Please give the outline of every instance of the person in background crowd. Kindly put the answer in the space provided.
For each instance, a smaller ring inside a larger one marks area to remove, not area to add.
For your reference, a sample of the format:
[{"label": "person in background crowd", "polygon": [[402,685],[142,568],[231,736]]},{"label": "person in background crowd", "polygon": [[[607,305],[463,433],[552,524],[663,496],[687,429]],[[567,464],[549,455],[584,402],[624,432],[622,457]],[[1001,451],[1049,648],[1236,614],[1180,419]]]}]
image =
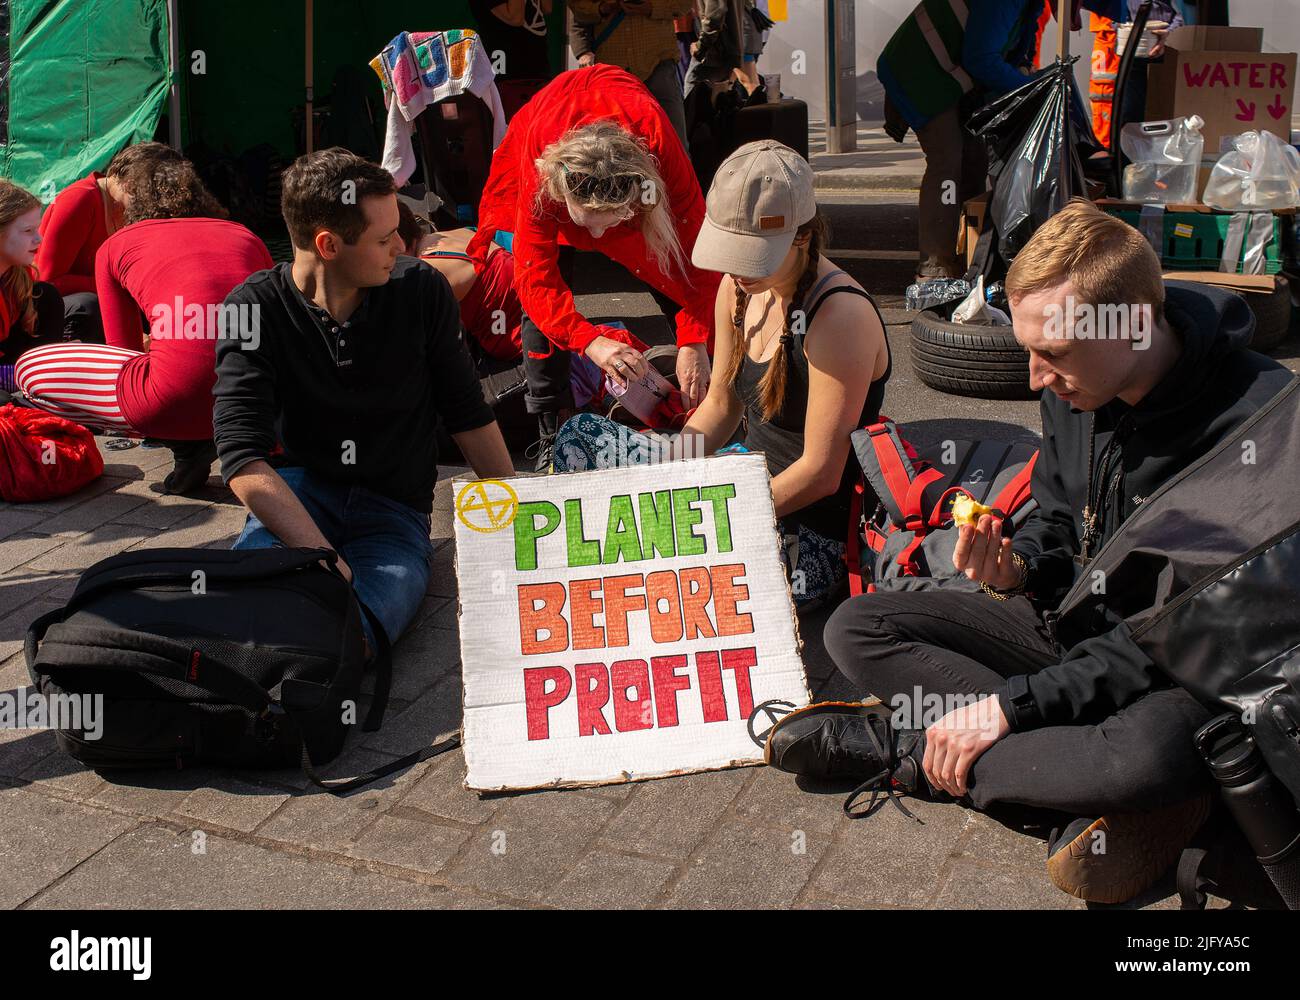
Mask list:
[{"label": "person in background crowd", "polygon": [[459,229],[443,232],[426,232],[420,220],[405,202],[399,201],[399,233],[404,254],[421,260],[438,271],[446,278],[459,305],[461,321],[471,340],[471,355],[481,354],[501,362],[514,362],[522,359],[522,340],[520,330],[522,311],[514,286],[514,259],[512,253],[494,242],[486,248],[486,260],[480,269],[466,251],[475,231],[471,229]]},{"label": "person in background crowd", "polygon": [[31,405],[89,426],[163,440],[172,449],[176,465],[163,482],[164,493],[186,494],[206,483],[213,459],[212,394],[216,340],[229,337],[246,346],[257,343],[257,316],[231,316],[218,309],[231,290],[254,272],[273,266],[267,247],[245,227],[226,220],[226,211],[208,192],[189,161],[167,159],[153,165],[150,184],[133,186],[121,229],[107,239],[96,254],[96,287],[105,330],[105,344],[55,344],[28,351],[16,365],[16,381]]},{"label": "person in background crowd", "polygon": [[619,384],[646,374],[646,360],[628,333],[608,327],[598,329],[577,312],[570,287],[573,250],[594,250],[609,256],[678,305],[676,374],[689,406],[697,405],[707,390],[713,302],[720,276],[693,267],[687,258],[704,217],[704,202],[690,163],[663,110],[637,78],[617,67],[598,65],[561,74],[518,113],[496,153],[480,207],[480,227],[467,248],[477,267],[483,267],[497,231],[514,232],[515,288],[525,313],[521,328],[528,382],[528,410],[538,415],[540,440],[537,469],[548,469],[555,432],[573,406],[569,351],[581,351]]},{"label": "person in background crowd", "polygon": [[[920,189],[917,280],[959,276],[964,270],[955,253],[955,235],[963,202],[986,190],[988,165],[984,145],[963,127],[969,115],[988,101],[1025,83],[1031,71],[1042,0],[971,0],[967,5],[955,0],[922,0],[889,40],[878,58],[877,72],[886,94],[884,131],[901,143],[909,127],[915,131],[927,161]],[[1074,28],[1079,28],[1077,7]]]},{"label": "person in background crowd", "polygon": [[772,23],[754,0],[741,0],[743,7],[741,15],[743,57],[740,72],[747,89],[752,92],[760,83],[758,61],[765,46],[765,33]]},{"label": "person in background crowd", "polygon": [[692,0],[690,13],[674,18],[674,31],[678,41],[679,51],[678,72],[681,83],[684,88],[686,74],[698,40],[699,35],[698,0]]},{"label": "person in background crowd", "polygon": [[84,342],[103,342],[103,329],[96,290],[95,261],[100,245],[123,226],[132,190],[150,187],[155,172],[161,164],[180,162],[182,155],[164,143],[146,142],[125,147],[112,158],[102,174],[95,171],[61,191],[46,210],[40,224],[42,243],[35,262],[42,279],[53,284],[63,298],[64,332],[68,338]]},{"label": "person in background crowd", "polygon": [[[775,512],[786,540],[783,551],[797,606],[803,609],[831,597],[846,578],[844,557],[853,488],[860,475],[851,454],[850,432],[877,421],[891,364],[882,318],[869,295],[822,254],[827,236],[815,203],[812,168],[796,152],[772,139],[744,145],[722,163],[707,197],[707,217],[693,250],[694,265],[729,275],[718,288],[714,310],[715,342],[720,364],[703,403],[688,419],[673,452],[697,456],[721,451],[743,426],[742,450],[763,452],[771,475]],[[605,418],[582,412],[562,426],[555,447],[556,471],[578,471],[650,460],[656,445]]]},{"label": "person in background crowd", "polygon": [[498,77],[538,79],[547,79],[552,75],[546,45],[547,26],[546,19],[552,12],[552,0],[469,0],[480,37],[493,60]]},{"label": "person in background crowd", "polygon": [[56,287],[37,279],[38,273],[33,263],[42,241],[39,229],[42,205],[33,194],[5,179],[0,179],[0,395],[0,403],[8,402],[8,394],[15,388],[13,366],[25,352],[35,347],[62,339],[62,303]]},{"label": "person in background crowd", "polygon": [[[1184,22],[1181,12],[1172,0],[1154,0],[1147,22],[1164,22],[1168,28],[1149,29],[1155,40],[1146,56],[1135,56],[1127,79],[1122,97],[1121,124],[1145,121],[1149,66],[1162,60],[1165,53],[1165,43],[1169,31],[1182,26]],[[1132,22],[1143,0],[1124,0],[1123,20]]]},{"label": "person in background crowd", "polygon": [[[881,591],[845,601],[825,625],[825,644],[836,665],[858,690],[878,696],[886,708],[837,702],[785,717],[771,733],[770,761],[785,770],[863,782],[845,805],[871,790],[875,806],[903,792],[989,811],[1033,809],[1036,820],[1056,823],[1046,867],[1053,884],[1078,898],[1101,903],[1125,902],[1150,887],[1179,856],[1209,814],[1213,781],[1194,746],[1193,735],[1212,714],[1162,670],[1133,639],[1129,622],[1142,619],[1168,589],[1167,566],[1158,558],[1131,573],[1088,613],[1059,616],[1062,601],[1078,585],[1099,582],[1090,563],[1147,499],[1213,450],[1296,378],[1286,367],[1248,349],[1255,321],[1241,296],[1206,285],[1162,281],[1160,260],[1140,232],[1077,198],[1040,227],[1012,264],[1005,280],[1016,339],[1029,351],[1030,384],[1041,392],[1042,448],[1032,473],[1032,494],[1038,505],[1010,539],[1002,534],[1000,519],[986,515],[958,529],[953,566],[982,590]],[[1125,307],[1125,325],[1075,338],[1069,324],[1117,305]],[[950,707],[931,724],[919,692]],[[1127,327],[1128,306],[1145,317],[1142,333]]]},{"label": "person in background crowd", "polygon": [[548,51],[547,18],[553,11],[553,0],[470,0],[470,8],[475,20],[476,29],[492,61],[507,120],[553,76]]},{"label": "person in background crowd", "polygon": [[[282,207],[295,258],[253,276],[229,294],[225,304],[256,309],[260,316],[260,345],[253,351],[227,339],[217,346],[214,425],[223,478],[250,513],[235,549],[283,546],[325,548],[339,553],[338,566],[391,643],[396,641],[415,616],[428,588],[432,497],[437,478],[439,424],[444,425],[479,478],[510,478],[514,467],[461,340],[455,297],[443,275],[402,254],[395,182],[385,169],[336,146],[300,157],[283,177]],[[381,648],[369,615],[362,624],[372,652]],[[339,198],[346,185],[356,192],[355,200]]]},{"label": "person in background crowd", "polygon": [[569,8],[573,15],[570,44],[581,68],[598,62],[623,68],[642,81],[663,109],[683,146],[687,141],[683,88],[677,67],[679,52],[673,19],[691,13],[691,0],[571,0]]}]

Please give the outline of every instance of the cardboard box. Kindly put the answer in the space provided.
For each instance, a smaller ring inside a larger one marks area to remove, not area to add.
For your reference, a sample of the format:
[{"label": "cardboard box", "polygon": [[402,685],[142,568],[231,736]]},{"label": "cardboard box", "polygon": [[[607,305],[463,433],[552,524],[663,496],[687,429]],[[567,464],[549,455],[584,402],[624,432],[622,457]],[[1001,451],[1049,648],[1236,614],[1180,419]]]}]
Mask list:
[{"label": "cardboard box", "polygon": [[1268,130],[1289,143],[1296,88],[1297,54],[1293,53],[1261,53],[1262,28],[1187,26],[1169,32],[1166,56],[1149,67],[1146,118],[1153,121],[1180,118],[1196,114],[1204,119],[1205,154],[1212,157],[1223,151],[1225,142],[1247,130]]},{"label": "cardboard box", "polygon": [[987,211],[992,192],[986,192],[965,202],[962,207],[962,213],[958,227],[956,252],[959,259],[964,258],[967,267],[971,264]]},{"label": "cardboard box", "polygon": [[1277,275],[1246,275],[1207,271],[1164,271],[1163,276],[1164,280],[1175,280],[1196,282],[1241,292],[1271,292],[1277,287]]}]

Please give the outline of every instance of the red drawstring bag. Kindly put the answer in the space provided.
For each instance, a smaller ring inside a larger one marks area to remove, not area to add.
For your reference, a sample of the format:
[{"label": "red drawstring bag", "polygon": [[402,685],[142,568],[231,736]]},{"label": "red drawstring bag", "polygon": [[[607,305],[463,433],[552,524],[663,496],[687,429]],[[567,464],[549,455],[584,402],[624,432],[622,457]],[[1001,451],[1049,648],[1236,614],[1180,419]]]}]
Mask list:
[{"label": "red drawstring bag", "polygon": [[42,411],[8,404],[0,408],[0,499],[11,503],[30,502],[52,499],[72,493],[99,477],[104,469],[103,459],[90,432],[78,424]]}]

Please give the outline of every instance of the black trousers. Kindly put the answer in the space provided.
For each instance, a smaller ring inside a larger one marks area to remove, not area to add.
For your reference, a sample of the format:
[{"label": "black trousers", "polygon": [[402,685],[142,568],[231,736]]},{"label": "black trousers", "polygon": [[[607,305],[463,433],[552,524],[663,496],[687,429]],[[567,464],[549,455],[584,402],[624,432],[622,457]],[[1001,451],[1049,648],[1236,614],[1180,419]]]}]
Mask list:
[{"label": "black trousers", "polygon": [[[857,685],[889,705],[913,709],[912,724],[929,726],[945,713],[953,695],[982,696],[995,693],[1009,676],[1034,673],[1060,661],[1064,653],[1053,641],[1030,601],[1022,596],[1002,602],[978,592],[923,591],[869,594],[851,599],[839,607],[826,624],[825,642],[839,670]],[[1212,781],[1192,742],[1193,734],[1212,714],[1182,689],[1176,687],[1150,692],[1109,717],[1009,734],[978,758],[968,778],[968,797],[977,810],[1006,803],[1051,810],[1075,816],[1095,817],[1110,812],[1141,812],[1182,801],[1211,787]]]},{"label": "black trousers", "polygon": [[33,301],[36,312],[36,322],[30,334],[15,323],[8,335],[0,344],[0,364],[15,364],[21,355],[32,348],[63,341],[64,313],[63,301],[55,286],[44,282],[36,282],[33,286]]},{"label": "black trousers", "polygon": [[97,293],[83,292],[63,296],[63,309],[64,313],[63,332],[64,339],[88,343],[105,343],[105,337]]},{"label": "black trousers", "polygon": [[[526,313],[521,316],[521,337],[523,352],[523,363],[527,386],[525,401],[527,412],[531,414],[552,413],[575,407],[571,387],[571,352],[555,345]],[[572,287],[575,251],[568,246],[559,248],[558,260],[561,277],[567,286]]]},{"label": "black trousers", "polygon": [[[528,413],[534,414],[558,412],[563,409],[573,409],[575,404],[571,388],[571,352],[557,347],[525,313],[521,318],[521,337],[523,352],[523,365],[528,387],[525,402]],[[565,284],[572,289],[576,251],[568,246],[559,248],[558,262],[561,276]],[[674,317],[681,307],[668,296],[647,285],[647,289],[671,324]]]}]

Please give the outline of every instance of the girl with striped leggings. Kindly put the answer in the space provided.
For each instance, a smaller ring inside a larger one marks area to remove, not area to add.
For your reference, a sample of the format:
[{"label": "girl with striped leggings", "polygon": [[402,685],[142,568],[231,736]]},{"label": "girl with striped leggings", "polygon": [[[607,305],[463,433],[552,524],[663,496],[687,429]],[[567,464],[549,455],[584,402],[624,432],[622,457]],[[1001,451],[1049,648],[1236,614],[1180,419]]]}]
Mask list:
[{"label": "girl with striped leggings", "polygon": [[175,466],[162,485],[165,493],[186,493],[205,484],[216,453],[211,440],[216,339],[238,336],[256,350],[256,316],[232,315],[220,308],[228,294],[254,272],[273,266],[265,245],[245,227],[225,220],[226,212],[202,184],[189,161],[159,164],[150,187],[130,199],[125,227],[107,239],[96,255],[96,285],[104,326],[106,344],[56,344],[27,351],[15,368],[16,383],[31,405],[92,427],[165,440],[174,453]]}]

